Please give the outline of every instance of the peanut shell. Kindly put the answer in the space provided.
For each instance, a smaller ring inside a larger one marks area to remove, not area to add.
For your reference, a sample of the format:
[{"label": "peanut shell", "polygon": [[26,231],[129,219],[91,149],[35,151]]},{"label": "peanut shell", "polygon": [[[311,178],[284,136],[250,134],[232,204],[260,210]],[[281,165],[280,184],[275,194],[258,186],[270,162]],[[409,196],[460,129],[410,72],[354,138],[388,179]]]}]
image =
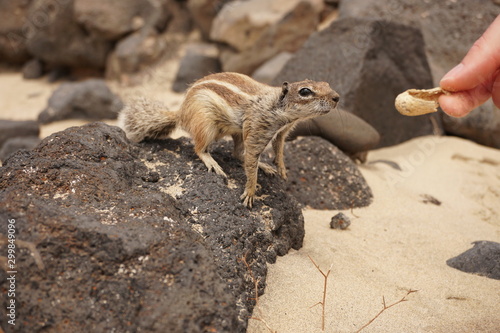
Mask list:
[{"label": "peanut shell", "polygon": [[403,115],[410,116],[416,116],[436,112],[439,105],[438,102],[438,98],[443,94],[448,93],[439,87],[435,88],[418,90],[420,89],[410,89],[398,95],[395,101],[395,106],[398,111]]}]

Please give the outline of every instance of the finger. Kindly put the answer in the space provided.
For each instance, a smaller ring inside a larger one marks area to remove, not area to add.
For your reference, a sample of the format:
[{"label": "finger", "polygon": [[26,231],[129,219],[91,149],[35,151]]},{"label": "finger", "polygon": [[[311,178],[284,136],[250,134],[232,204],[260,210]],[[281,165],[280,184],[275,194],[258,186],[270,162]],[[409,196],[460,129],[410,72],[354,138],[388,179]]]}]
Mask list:
[{"label": "finger", "polygon": [[467,115],[470,111],[487,101],[492,95],[489,88],[481,84],[474,89],[456,92],[448,95],[441,95],[439,98],[439,103],[442,110],[449,115],[455,117],[463,117]]},{"label": "finger", "polygon": [[444,89],[450,91],[459,91],[472,89],[487,80],[500,66],[500,14],[481,37],[476,41],[462,61],[462,62],[445,75],[439,85]]},{"label": "finger", "polygon": [[500,109],[500,71],[499,71],[493,83],[492,88],[492,97],[493,101],[496,106],[496,107]]}]

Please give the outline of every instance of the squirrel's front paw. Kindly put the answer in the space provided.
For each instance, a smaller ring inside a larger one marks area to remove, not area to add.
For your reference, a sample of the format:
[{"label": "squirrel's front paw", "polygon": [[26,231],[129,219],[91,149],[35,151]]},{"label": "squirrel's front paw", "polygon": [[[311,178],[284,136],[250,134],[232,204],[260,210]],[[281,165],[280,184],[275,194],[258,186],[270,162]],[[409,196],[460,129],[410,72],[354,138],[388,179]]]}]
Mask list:
[{"label": "squirrel's front paw", "polygon": [[285,180],[287,180],[287,172],[285,167],[280,168],[279,166],[278,169],[278,173],[281,178]]},{"label": "squirrel's front paw", "polygon": [[247,206],[248,208],[252,208],[255,195],[255,193],[253,190],[251,194],[250,191],[245,190],[243,194],[240,197],[241,200],[243,200],[243,205]]}]

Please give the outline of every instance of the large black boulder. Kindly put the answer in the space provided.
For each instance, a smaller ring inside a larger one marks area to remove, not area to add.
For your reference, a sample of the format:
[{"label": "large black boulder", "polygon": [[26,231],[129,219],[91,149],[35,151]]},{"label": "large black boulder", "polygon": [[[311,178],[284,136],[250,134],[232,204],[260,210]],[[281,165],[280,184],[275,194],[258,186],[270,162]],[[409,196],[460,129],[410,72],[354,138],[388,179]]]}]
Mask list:
[{"label": "large black boulder", "polygon": [[[244,332],[255,301],[254,281],[258,280],[259,294],[264,290],[267,262],[275,262],[277,255],[285,255],[289,249],[301,247],[304,234],[303,217],[295,199],[286,193],[282,179],[259,174],[260,191],[253,210],[249,210],[239,202],[245,181],[244,172],[239,162],[232,157],[227,143],[220,144],[213,154],[230,177],[227,182],[216,174],[207,172],[206,168],[196,156],[187,140],[165,140],[134,145],[130,143],[120,129],[100,123],[93,123],[86,126],[71,128],[47,137],[32,151],[21,151],[11,156],[0,169],[0,219],[4,222],[15,219],[17,240],[34,243],[43,261],[44,270],[28,248],[17,248],[16,257],[16,312],[18,321],[13,329],[18,332],[108,332]],[[0,269],[1,308],[4,319],[8,298],[6,272]],[[7,235],[7,223],[1,223],[0,234]],[[6,253],[7,246],[0,241],[1,254]]]},{"label": "large black boulder", "polygon": [[[432,1],[410,0],[387,1],[383,0],[350,0],[341,2],[339,9],[339,18],[357,18],[385,20],[414,27],[420,30],[425,42],[424,47],[432,74],[434,86],[438,86],[441,79],[446,73],[460,62],[474,43],[500,13],[500,7],[498,1],[487,0],[461,1],[436,0]],[[463,118],[454,118],[440,112],[444,129],[447,133],[470,139],[484,145],[500,148],[500,112],[490,100]],[[406,44],[402,42],[401,47],[405,48]]]},{"label": "large black boulder", "polygon": [[322,138],[314,137],[304,137],[287,143],[285,151],[285,161],[288,171],[287,191],[295,196],[300,203],[307,207],[317,209],[342,210],[367,206],[372,203],[373,195],[370,188],[354,162],[339,149]]},{"label": "large black boulder", "polygon": [[[432,79],[424,48],[424,41],[419,29],[383,20],[370,19],[347,18],[335,21],[327,28],[311,36],[303,46],[287,64],[275,80],[274,84],[280,84],[284,81],[299,81],[306,78],[318,81],[327,81],[340,95],[340,108],[356,115],[372,125],[381,135],[380,146],[394,145],[414,137],[433,133],[433,126],[429,115],[411,118],[400,115],[395,109],[394,104],[395,96],[409,88],[428,88],[432,86]],[[336,119],[330,115],[315,118],[315,122],[330,122]]]}]

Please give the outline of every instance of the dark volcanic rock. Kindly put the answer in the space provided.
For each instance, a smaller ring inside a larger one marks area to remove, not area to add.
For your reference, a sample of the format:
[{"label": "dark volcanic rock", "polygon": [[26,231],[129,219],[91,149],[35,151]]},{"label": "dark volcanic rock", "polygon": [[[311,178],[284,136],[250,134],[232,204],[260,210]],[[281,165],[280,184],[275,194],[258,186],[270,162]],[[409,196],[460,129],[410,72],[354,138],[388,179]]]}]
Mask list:
[{"label": "dark volcanic rock", "polygon": [[373,126],[381,135],[381,146],[393,145],[417,136],[434,133],[429,115],[411,118],[400,115],[395,109],[394,104],[395,97],[404,90],[411,88],[427,88],[432,86],[432,78],[424,50],[424,41],[418,29],[381,20],[357,19],[348,18],[333,22],[331,26],[313,35],[286,65],[275,81],[275,85],[285,81],[298,81],[308,78],[313,80],[329,82],[332,88],[340,94],[340,108],[359,116]]},{"label": "dark volcanic rock", "polygon": [[326,141],[316,137],[305,137],[286,143],[285,154],[285,162],[288,172],[287,190],[296,197],[299,202],[316,209],[333,209],[337,210],[368,206],[372,201],[373,196],[371,190],[354,162],[337,148]]},{"label": "dark volcanic rock", "polygon": [[123,106],[121,99],[112,93],[103,79],[89,79],[85,81],[74,83],[63,83],[52,95],[49,99],[47,108],[39,114],[39,121],[42,123],[49,123],[55,121],[66,119],[78,118],[98,120],[103,119],[115,119]]},{"label": "dark volcanic rock", "polygon": [[0,149],[6,141],[15,137],[21,137],[38,136],[40,131],[38,123],[35,121],[20,121],[4,120],[0,120]]},{"label": "dark volcanic rock", "polygon": [[31,150],[39,144],[40,140],[39,136],[24,136],[22,137],[14,137],[7,140],[0,148],[0,161],[4,161],[12,154],[19,150],[24,149]]},{"label": "dark volcanic rock", "polygon": [[335,229],[339,229],[344,230],[348,228],[350,226],[351,222],[349,218],[344,214],[341,212],[332,217],[332,218],[330,222],[330,228]]},{"label": "dark volcanic rock", "polygon": [[[16,310],[18,320],[14,331],[25,332],[147,332],[243,332],[253,307],[254,283],[243,259],[248,263],[256,279],[260,279],[259,292],[263,290],[266,273],[266,262],[272,262],[291,248],[301,248],[304,232],[302,215],[295,200],[285,193],[281,180],[259,174],[262,198],[256,201],[255,209],[249,210],[241,204],[239,199],[245,179],[240,163],[232,158],[227,143],[220,145],[213,155],[230,176],[229,186],[215,173],[208,173],[203,163],[196,158],[191,145],[185,140],[168,140],[132,145],[120,129],[99,122],[53,134],[31,152],[23,151],[11,156],[0,170],[0,220],[16,219],[17,239],[35,243],[46,269],[40,270],[26,249],[18,249],[16,260],[17,269]],[[6,273],[0,269],[1,315],[5,317],[7,284]],[[1,223],[0,233],[6,235],[6,223]]]},{"label": "dark volcanic rock", "polygon": [[44,73],[44,67],[43,62],[38,59],[31,59],[30,61],[26,62],[23,66],[22,70],[23,78],[26,79],[33,79],[40,78]]},{"label": "dark volcanic rock", "polygon": [[[376,18],[409,25],[420,29],[425,42],[425,50],[432,74],[434,86],[438,86],[441,79],[446,73],[461,61],[473,44],[500,13],[500,8],[490,0],[460,1],[437,0],[426,2],[419,0],[400,0],[396,1],[376,0],[350,0],[341,2],[340,9],[340,18],[354,17],[359,18]],[[454,118],[441,113],[444,128],[446,132],[473,140],[484,145],[500,148],[500,113],[490,100],[464,118]]]},{"label": "dark volcanic rock", "polygon": [[478,241],[474,242],[473,241],[474,247],[455,257],[450,259],[446,262],[449,266],[468,273],[472,273],[488,277],[494,279],[500,280],[500,243],[488,241]]}]

